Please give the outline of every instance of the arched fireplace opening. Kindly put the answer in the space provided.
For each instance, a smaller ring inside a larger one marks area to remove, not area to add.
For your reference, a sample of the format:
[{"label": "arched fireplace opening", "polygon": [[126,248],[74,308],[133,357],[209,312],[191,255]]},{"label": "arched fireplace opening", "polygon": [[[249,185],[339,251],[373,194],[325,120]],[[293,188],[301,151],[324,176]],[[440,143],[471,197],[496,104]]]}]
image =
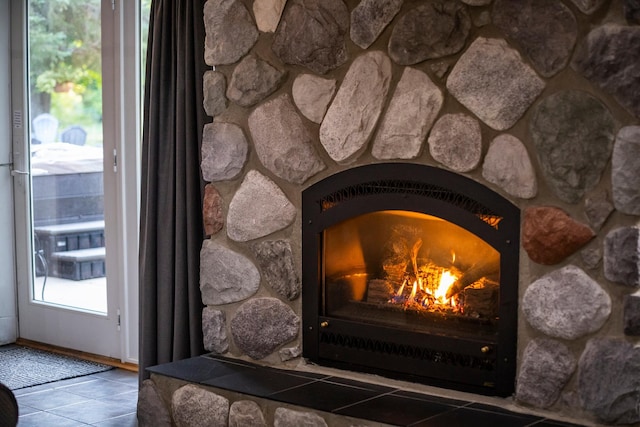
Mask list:
[{"label": "arched fireplace opening", "polygon": [[483,185],[456,173],[419,164],[387,163],[356,167],[328,177],[304,190],[302,196],[303,236],[303,355],[312,362],[344,369],[368,372],[448,388],[490,395],[508,396],[513,392],[516,362],[518,279],[520,211],[512,203]]}]

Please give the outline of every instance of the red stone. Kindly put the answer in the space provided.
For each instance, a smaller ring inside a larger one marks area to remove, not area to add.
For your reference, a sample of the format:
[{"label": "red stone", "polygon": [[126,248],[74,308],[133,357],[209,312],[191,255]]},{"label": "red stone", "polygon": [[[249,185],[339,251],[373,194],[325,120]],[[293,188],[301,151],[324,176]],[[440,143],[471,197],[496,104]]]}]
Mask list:
[{"label": "red stone", "polygon": [[532,261],[545,265],[553,265],[562,261],[589,242],[596,235],[590,227],[576,221],[561,209],[553,207],[532,207],[525,210],[522,232],[522,245]]},{"label": "red stone", "polygon": [[205,187],[205,193],[203,201],[203,214],[204,230],[206,235],[209,236],[216,234],[222,229],[224,222],[222,208],[223,200],[217,189],[211,184],[207,184]]}]

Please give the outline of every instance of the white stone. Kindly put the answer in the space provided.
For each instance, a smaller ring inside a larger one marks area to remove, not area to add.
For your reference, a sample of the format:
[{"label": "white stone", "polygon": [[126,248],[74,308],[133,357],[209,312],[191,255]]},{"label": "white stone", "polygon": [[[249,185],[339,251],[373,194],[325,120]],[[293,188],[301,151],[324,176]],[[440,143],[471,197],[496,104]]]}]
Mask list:
[{"label": "white stone", "polygon": [[306,118],[315,123],[320,123],[325,115],[328,106],[336,90],[336,80],[324,78],[310,74],[302,74],[297,77],[293,83],[292,92],[293,100],[298,108]]},{"label": "white stone", "polygon": [[284,8],[287,0],[254,0],[253,7],[254,15],[258,29],[263,32],[274,32],[277,28]]},{"label": "white stone", "polygon": [[245,178],[230,203],[227,218],[227,234],[233,240],[243,242],[259,238],[283,229],[290,225],[294,221],[296,214],[296,209],[289,200],[281,189],[271,180],[257,171],[253,170],[248,172]]},{"label": "white stone", "polygon": [[391,61],[385,54],[379,51],[373,51],[364,54],[355,59],[348,71],[336,96],[328,110],[320,127],[320,141],[331,158],[342,165],[352,162],[363,152],[381,113],[383,105],[386,99],[392,74]]},{"label": "white stone", "polygon": [[437,116],[443,104],[443,95],[441,91],[425,73],[416,69],[407,67],[399,81],[389,106],[381,122],[380,128],[373,142],[372,152],[373,156],[379,159],[412,159],[419,155],[426,136]]},{"label": "white stone", "polygon": [[429,149],[431,156],[437,161],[453,171],[460,172],[467,172],[476,168],[480,162],[482,146],[481,132],[479,122],[475,119],[463,113],[447,114],[439,119],[434,126],[428,139]]},{"label": "white stone", "polygon": [[517,138],[508,134],[503,134],[498,136],[491,142],[482,167],[482,176],[488,181],[499,186],[510,195],[525,199],[529,199],[535,197],[537,193],[537,183],[534,169],[527,151],[523,143]]}]

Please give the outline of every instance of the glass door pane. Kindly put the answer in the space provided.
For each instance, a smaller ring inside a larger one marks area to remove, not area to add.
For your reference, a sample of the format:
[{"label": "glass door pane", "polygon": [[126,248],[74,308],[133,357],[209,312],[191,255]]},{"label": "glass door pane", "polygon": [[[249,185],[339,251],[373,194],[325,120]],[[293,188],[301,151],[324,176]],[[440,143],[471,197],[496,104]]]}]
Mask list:
[{"label": "glass door pane", "polygon": [[102,95],[101,0],[29,0],[28,5],[30,136],[30,158],[32,186],[33,263],[35,275],[32,292],[32,300],[99,313],[107,313],[107,298],[105,258],[103,160]]}]

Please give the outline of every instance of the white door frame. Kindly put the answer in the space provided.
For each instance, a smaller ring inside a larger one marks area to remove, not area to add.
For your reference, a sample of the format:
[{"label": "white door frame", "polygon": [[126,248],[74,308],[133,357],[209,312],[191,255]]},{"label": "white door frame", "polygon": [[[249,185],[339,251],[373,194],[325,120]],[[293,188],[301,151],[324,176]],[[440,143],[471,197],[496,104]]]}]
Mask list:
[{"label": "white door frame", "polygon": [[[139,41],[137,1],[117,2],[102,0],[103,90],[105,220],[107,253],[108,309],[107,315],[71,310],[33,300],[31,283],[33,275],[29,188],[30,178],[26,175],[17,175],[14,180],[14,195],[16,211],[23,214],[15,216],[17,273],[17,288],[19,304],[19,336],[31,340],[119,359],[124,362],[137,363],[138,357],[138,296],[137,258],[139,203],[139,120],[140,114],[139,87],[140,63],[138,53]],[[28,100],[26,70],[26,31],[24,27],[27,12],[24,0],[11,0],[12,42],[12,110],[26,118],[22,128],[13,127],[13,160],[15,169],[29,171],[28,144]],[[128,8],[122,12],[119,6]]]}]

